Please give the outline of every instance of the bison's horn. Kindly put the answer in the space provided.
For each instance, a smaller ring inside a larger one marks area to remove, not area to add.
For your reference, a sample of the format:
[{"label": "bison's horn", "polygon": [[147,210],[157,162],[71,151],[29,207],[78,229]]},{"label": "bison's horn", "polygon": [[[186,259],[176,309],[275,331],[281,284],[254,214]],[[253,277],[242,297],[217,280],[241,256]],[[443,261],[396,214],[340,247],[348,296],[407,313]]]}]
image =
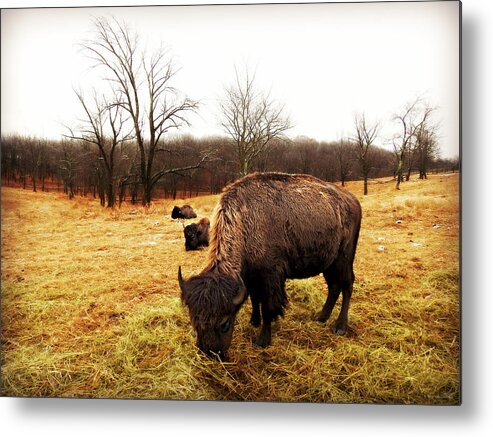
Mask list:
[{"label": "bison's horn", "polygon": [[240,285],[239,289],[238,294],[234,297],[233,302],[234,305],[239,305],[244,302],[246,296],[246,292],[247,290],[243,280],[240,275],[241,274],[237,274],[237,279]]},{"label": "bison's horn", "polygon": [[178,280],[180,288],[182,293],[184,293],[184,281],[181,270],[181,266],[179,266],[178,275]]}]

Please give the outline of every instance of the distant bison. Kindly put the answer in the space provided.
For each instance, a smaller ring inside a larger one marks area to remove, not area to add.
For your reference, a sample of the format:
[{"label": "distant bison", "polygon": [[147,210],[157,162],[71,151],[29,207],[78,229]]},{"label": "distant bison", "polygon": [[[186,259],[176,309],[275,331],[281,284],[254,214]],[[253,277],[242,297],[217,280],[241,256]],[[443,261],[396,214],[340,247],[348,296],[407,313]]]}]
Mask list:
[{"label": "distant bison", "polygon": [[354,282],[353,265],[361,223],[361,207],[355,196],[341,188],[308,175],[294,175],[279,173],[254,173],[231,184],[224,189],[213,215],[207,267],[199,274],[184,281],[180,266],[178,274],[182,300],[188,308],[192,324],[197,333],[197,346],[208,355],[223,359],[231,343],[234,322],[237,313],[249,295],[252,303],[251,324],[258,327],[263,322],[256,344],[264,348],[271,343],[271,322],[283,314],[287,301],[284,282],[289,278],[306,278],[323,273],[329,289],[326,303],[316,317],[319,322],[327,321],[341,292],[343,297],[341,310],[334,327],[336,333],[342,335],[347,332],[348,310]]},{"label": "distant bison", "polygon": [[182,207],[174,206],[173,210],[171,215],[172,219],[187,219],[196,218],[197,216],[193,209],[190,205],[186,204],[188,205],[183,205]]},{"label": "distant bison", "polygon": [[202,218],[198,223],[194,223],[187,225],[184,229],[185,243],[185,248],[188,252],[188,250],[197,250],[201,246],[209,246],[209,234],[210,222],[208,218]]}]

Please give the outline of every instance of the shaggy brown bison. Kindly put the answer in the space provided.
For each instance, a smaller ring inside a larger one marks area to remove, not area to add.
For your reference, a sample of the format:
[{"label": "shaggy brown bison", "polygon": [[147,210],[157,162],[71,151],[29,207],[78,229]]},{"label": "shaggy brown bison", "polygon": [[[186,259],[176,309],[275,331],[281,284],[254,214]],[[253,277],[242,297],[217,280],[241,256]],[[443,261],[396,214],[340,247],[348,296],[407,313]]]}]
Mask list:
[{"label": "shaggy brown bison", "polygon": [[295,175],[279,173],[254,173],[231,184],[224,189],[213,215],[207,267],[199,274],[184,281],[180,266],[178,274],[182,300],[188,308],[192,324],[197,333],[198,347],[208,355],[223,359],[230,345],[236,315],[249,294],[252,305],[251,324],[258,326],[263,322],[256,344],[264,348],[271,343],[271,322],[283,314],[287,301],[284,282],[289,278],[307,278],[323,272],[329,290],[327,299],[316,320],[327,321],[339,296],[342,291],[342,306],[334,327],[336,334],[346,334],[349,305],[354,283],[353,265],[361,221],[361,207],[355,196],[341,188],[308,175]]},{"label": "shaggy brown bison", "polygon": [[185,219],[196,218],[197,216],[193,209],[190,205],[183,205],[182,207],[174,206],[173,210],[171,215],[172,219]]},{"label": "shaggy brown bison", "polygon": [[188,250],[197,250],[201,246],[209,246],[209,234],[210,222],[208,218],[202,218],[198,223],[194,223],[187,225],[184,229],[185,243],[185,248],[188,252]]}]

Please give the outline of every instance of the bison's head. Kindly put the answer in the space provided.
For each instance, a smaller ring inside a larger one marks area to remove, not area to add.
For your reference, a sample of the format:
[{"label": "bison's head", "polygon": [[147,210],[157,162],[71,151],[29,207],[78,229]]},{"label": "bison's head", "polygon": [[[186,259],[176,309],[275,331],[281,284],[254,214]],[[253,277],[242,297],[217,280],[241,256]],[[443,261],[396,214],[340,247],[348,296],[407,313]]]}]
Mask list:
[{"label": "bison's head", "polygon": [[178,273],[178,279],[181,290],[182,301],[188,306],[191,322],[197,334],[197,345],[201,351],[214,358],[224,359],[231,343],[234,324],[237,313],[247,296],[246,288],[239,274],[236,278],[213,272],[205,273],[191,277],[187,282],[183,279],[180,266]]},{"label": "bison's head", "polygon": [[171,214],[172,219],[182,218],[182,215],[181,210],[178,206],[174,206],[174,207]]},{"label": "bison's head", "polygon": [[201,235],[201,230],[197,224],[193,223],[193,224],[188,225],[184,228],[185,244],[185,248],[188,252],[188,250],[194,250],[198,249],[199,243],[199,238]]}]

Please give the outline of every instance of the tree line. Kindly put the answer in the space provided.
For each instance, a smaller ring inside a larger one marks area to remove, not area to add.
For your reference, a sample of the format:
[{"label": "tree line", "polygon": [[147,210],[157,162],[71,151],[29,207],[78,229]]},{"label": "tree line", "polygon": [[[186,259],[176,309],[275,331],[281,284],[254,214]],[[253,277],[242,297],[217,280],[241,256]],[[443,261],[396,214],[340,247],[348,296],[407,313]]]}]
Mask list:
[{"label": "tree line", "polygon": [[[76,195],[97,197],[103,206],[115,206],[123,202],[142,203],[144,193],[139,172],[138,147],[133,141],[121,145],[113,151],[113,161],[112,180],[108,181],[108,174],[104,169],[105,164],[97,145],[67,139],[52,140],[14,135],[1,137],[1,156],[2,184],[9,186],[18,186],[35,191],[60,191],[72,198]],[[344,183],[351,180],[360,180],[387,177],[394,178],[396,170],[396,156],[394,152],[372,145],[367,152],[364,169],[359,159],[360,154],[359,147],[355,142],[348,140],[321,142],[309,138],[301,137],[293,139],[274,139],[266,151],[258,156],[251,164],[250,171],[276,171],[311,174],[326,181]],[[199,139],[186,135],[169,138],[163,146],[166,150],[165,154],[156,156],[155,168],[174,169],[165,174],[155,186],[154,197],[174,198],[219,193],[225,185],[239,177],[239,166],[235,149],[228,137],[211,137]],[[429,163],[428,171],[457,171],[459,163],[457,159],[442,159],[434,157]],[[214,153],[196,169],[180,171],[175,169],[190,166],[212,149]],[[419,171],[419,156],[413,156],[403,165],[412,171]],[[114,192],[113,205],[110,196]]]}]

